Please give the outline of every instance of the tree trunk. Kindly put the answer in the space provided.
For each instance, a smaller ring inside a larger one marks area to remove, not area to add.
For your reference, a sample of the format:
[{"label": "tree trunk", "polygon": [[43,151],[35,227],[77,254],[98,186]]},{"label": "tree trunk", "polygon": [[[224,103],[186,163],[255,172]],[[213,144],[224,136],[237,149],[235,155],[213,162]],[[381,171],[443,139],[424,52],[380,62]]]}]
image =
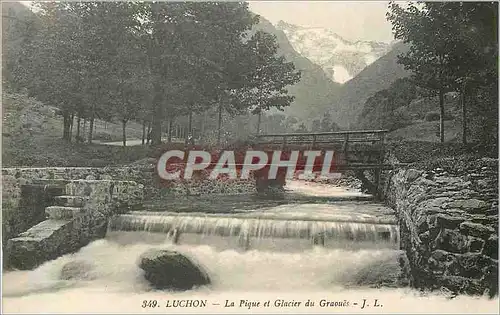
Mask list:
[{"label": "tree trunk", "polygon": [[462,114],[462,142],[464,146],[467,145],[467,122],[466,103],[466,84],[464,81],[462,88],[462,90],[460,95]]},{"label": "tree trunk", "polygon": [[160,145],[161,141],[163,112],[163,88],[161,79],[163,75],[160,65],[161,46],[160,44],[161,32],[159,32],[160,24],[160,7],[158,3],[152,3],[151,9],[153,26],[152,31],[152,40],[149,53],[149,59],[148,59],[150,68],[154,75],[153,99],[152,100],[152,116],[150,137],[152,146]]},{"label": "tree trunk", "polygon": [[122,120],[122,137],[123,147],[126,147],[126,125],[127,121],[126,120]]},{"label": "tree trunk", "polygon": [[87,138],[88,143],[92,143],[94,127],[94,117],[92,113],[92,116],[89,121],[89,125],[88,140]]},{"label": "tree trunk", "polygon": [[172,137],[173,117],[171,116],[169,116],[168,121],[168,143],[171,143],[172,141]]},{"label": "tree trunk", "polygon": [[262,114],[259,110],[257,124],[257,129],[256,134],[259,135],[260,133],[261,117]]},{"label": "tree trunk", "polygon": [[440,116],[440,142],[443,143],[444,143],[445,140],[444,135],[444,120],[445,116],[444,99],[444,90],[441,89],[439,92],[439,96]]},{"label": "tree trunk", "polygon": [[77,121],[77,126],[76,141],[78,144],[80,141],[80,130],[81,118],[82,117],[78,116]]},{"label": "tree trunk", "polygon": [[205,111],[203,115],[203,117],[201,121],[200,132],[200,143],[203,143],[204,140],[205,128],[207,117],[207,111]]},{"label": "tree trunk", "polygon": [[84,139],[86,133],[86,129],[87,125],[86,126],[87,122],[87,120],[88,119],[84,118],[83,125],[83,129],[82,134],[85,135],[81,137]]},{"label": "tree trunk", "polygon": [[146,122],[147,121],[143,120],[142,127],[142,145],[146,144],[145,143],[146,133]]},{"label": "tree trunk", "polygon": [[147,133],[147,137],[146,144],[150,144],[151,140],[151,131],[152,127],[151,125],[151,121],[148,122]]},{"label": "tree trunk", "polygon": [[188,143],[188,140],[189,136],[193,137],[192,132],[192,123],[193,115],[192,111],[190,111],[188,117],[188,129],[185,135],[185,143]]},{"label": "tree trunk", "polygon": [[162,110],[161,105],[157,104],[160,102],[156,102],[157,105],[155,106],[154,113],[152,121],[151,136],[151,145],[155,146],[161,144],[162,122]]},{"label": "tree trunk", "polygon": [[73,131],[74,119],[74,113],[71,114],[70,122],[70,126],[69,137],[68,141],[71,142],[72,140]]},{"label": "tree trunk", "polygon": [[69,112],[65,111],[63,114],[63,135],[62,139],[66,141],[70,141],[70,116]]},{"label": "tree trunk", "polygon": [[219,100],[218,115],[218,122],[217,139],[217,145],[220,145],[221,143],[221,137],[222,119],[222,111],[223,109],[222,104]]}]

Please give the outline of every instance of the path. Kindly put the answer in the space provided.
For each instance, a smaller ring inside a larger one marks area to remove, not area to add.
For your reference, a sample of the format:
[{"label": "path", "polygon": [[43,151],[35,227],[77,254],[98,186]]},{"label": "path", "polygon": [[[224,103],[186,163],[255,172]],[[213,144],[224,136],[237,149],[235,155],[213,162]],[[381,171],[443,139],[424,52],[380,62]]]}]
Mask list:
[{"label": "path", "polygon": [[[93,143],[104,145],[117,146],[123,146],[123,141],[104,142],[96,140],[93,140]],[[126,140],[126,146],[135,146],[142,145],[142,139],[128,139],[130,140]],[[172,139],[172,142],[177,143],[182,143],[185,141],[181,139]],[[162,141],[168,141],[168,138],[162,138]]]}]

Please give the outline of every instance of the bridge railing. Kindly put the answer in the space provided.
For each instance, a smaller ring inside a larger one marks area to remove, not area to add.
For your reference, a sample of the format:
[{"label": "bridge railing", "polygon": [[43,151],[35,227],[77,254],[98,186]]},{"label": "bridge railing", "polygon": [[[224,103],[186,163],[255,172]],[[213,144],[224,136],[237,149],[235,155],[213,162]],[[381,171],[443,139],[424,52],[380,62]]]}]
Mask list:
[{"label": "bridge railing", "polygon": [[318,133],[298,133],[276,134],[265,134],[256,136],[258,144],[279,144],[283,145],[292,144],[314,145],[319,144],[330,144],[341,143],[343,144],[357,142],[361,142],[374,144],[378,142],[383,142],[386,134],[389,130],[357,130],[355,131],[322,132]]}]

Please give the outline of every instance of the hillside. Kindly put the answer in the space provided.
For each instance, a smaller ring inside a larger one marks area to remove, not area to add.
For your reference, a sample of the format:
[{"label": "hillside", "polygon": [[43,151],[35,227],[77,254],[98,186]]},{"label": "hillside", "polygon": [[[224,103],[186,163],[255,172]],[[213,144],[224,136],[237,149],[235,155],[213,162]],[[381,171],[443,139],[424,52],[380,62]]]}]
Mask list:
[{"label": "hillside", "polygon": [[371,41],[360,41],[352,42],[343,38],[331,30],[326,28],[316,27],[306,27],[295,25],[281,21],[277,23],[276,28],[284,32],[294,49],[304,56],[322,67],[322,68],[334,82],[343,83],[353,78],[366,67],[388,52],[391,48],[387,43]]},{"label": "hillside", "polygon": [[[96,144],[68,143],[61,139],[62,131],[62,117],[58,115],[58,109],[38,101],[23,94],[12,93],[6,90],[2,91],[2,167],[23,166],[27,167],[68,166],[94,166],[99,167],[126,164],[146,158],[150,152],[149,147],[139,146],[121,147]],[[116,140],[120,139],[121,131],[121,126],[117,124],[107,123],[97,120],[95,126],[95,138],[104,135]],[[131,123],[127,130],[128,136],[137,138],[141,136],[141,127]],[[72,133],[76,136],[76,125]],[[84,129],[82,125],[82,134]]]},{"label": "hillside", "polygon": [[310,120],[323,114],[331,104],[331,101],[340,88],[340,84],[333,82],[323,70],[320,66],[315,64],[300,54],[293,48],[284,32],[277,29],[268,21],[260,16],[260,21],[255,29],[267,32],[276,36],[279,47],[278,53],[295,64],[296,68],[302,71],[302,78],[297,84],[289,88],[290,95],[295,96],[295,100],[285,111],[286,114],[291,115],[303,120]]},{"label": "hillside", "polygon": [[333,97],[330,111],[334,120],[342,127],[352,129],[358,129],[355,123],[363,108],[364,103],[370,96],[379,91],[388,88],[396,79],[408,76],[409,72],[404,69],[403,66],[397,63],[397,56],[407,50],[407,46],[401,43],[397,43],[393,46],[392,50],[367,67],[351,80],[342,85]]}]

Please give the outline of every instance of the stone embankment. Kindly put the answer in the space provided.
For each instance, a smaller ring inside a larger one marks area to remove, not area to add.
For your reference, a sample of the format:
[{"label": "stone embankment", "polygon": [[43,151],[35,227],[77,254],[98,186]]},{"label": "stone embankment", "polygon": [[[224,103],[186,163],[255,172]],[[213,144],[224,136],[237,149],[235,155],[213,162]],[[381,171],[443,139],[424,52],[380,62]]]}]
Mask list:
[{"label": "stone embankment", "polygon": [[[19,269],[32,269],[46,261],[77,250],[94,240],[105,236],[108,220],[112,215],[124,211],[132,206],[142,202],[143,192],[143,185],[130,181],[96,180],[70,180],[59,184],[64,194],[54,197],[60,205],[49,206],[45,208],[46,219],[7,241],[4,259],[4,265]],[[50,186],[58,186],[52,180]],[[18,213],[22,215],[22,208]]]},{"label": "stone embankment", "polygon": [[55,258],[62,254],[76,250],[90,241],[105,236],[108,218],[115,214],[124,212],[142,204],[144,198],[160,198],[165,195],[181,196],[211,194],[235,194],[256,192],[254,179],[243,180],[239,179],[215,181],[203,177],[166,183],[162,183],[156,175],[153,165],[142,166],[101,168],[70,167],[66,168],[2,168],[2,208],[3,248],[8,255],[6,261],[18,268],[26,269],[32,268],[49,259]]},{"label": "stone embankment", "polygon": [[395,209],[400,227],[401,239],[401,249],[407,253],[407,274],[411,286],[422,289],[438,290],[444,288],[453,292],[477,295],[489,294],[491,296],[498,294],[498,161],[491,159],[478,160],[477,166],[472,167],[460,174],[451,174],[439,168],[432,171],[425,171],[413,169],[393,170],[386,181],[385,192],[386,202]]}]

